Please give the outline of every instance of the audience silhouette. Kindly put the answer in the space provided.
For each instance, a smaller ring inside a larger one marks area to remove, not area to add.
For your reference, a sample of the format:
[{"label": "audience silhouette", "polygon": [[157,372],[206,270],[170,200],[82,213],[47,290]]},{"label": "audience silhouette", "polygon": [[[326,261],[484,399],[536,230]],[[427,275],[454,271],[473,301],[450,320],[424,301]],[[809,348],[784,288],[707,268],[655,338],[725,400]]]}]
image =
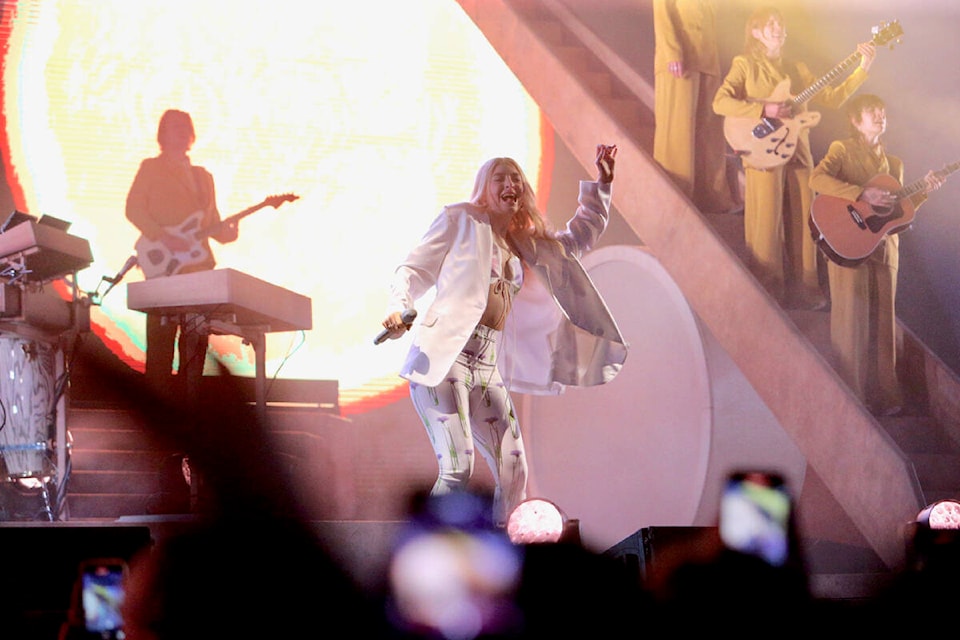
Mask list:
[{"label": "audience silhouette", "polygon": [[[665,625],[673,632],[783,630],[806,634],[823,629],[883,630],[955,601],[960,549],[958,530],[941,530],[918,519],[909,534],[910,563],[872,597],[853,603],[826,602],[814,597],[793,521],[789,521],[789,561],[774,564],[753,553],[735,550],[723,540],[718,528],[698,543],[698,551],[647,577],[615,556],[588,550],[577,536],[555,543],[515,544],[491,517],[492,495],[467,491],[432,497],[427,489],[412,493],[407,512],[379,581],[360,580],[337,559],[345,556],[320,537],[298,500],[288,470],[268,445],[266,429],[254,409],[226,386],[225,396],[210,398],[190,413],[168,405],[146,387],[123,379],[115,381],[143,412],[150,427],[189,457],[192,478],[203,477],[202,508],[192,510],[188,526],[155,542],[130,561],[123,612],[125,640],[189,640],[193,638],[294,637],[346,629],[354,637],[406,640],[497,640],[556,637],[615,637]],[[84,632],[74,610],[61,631],[61,639],[100,637]],[[182,489],[175,511],[184,510]]]}]

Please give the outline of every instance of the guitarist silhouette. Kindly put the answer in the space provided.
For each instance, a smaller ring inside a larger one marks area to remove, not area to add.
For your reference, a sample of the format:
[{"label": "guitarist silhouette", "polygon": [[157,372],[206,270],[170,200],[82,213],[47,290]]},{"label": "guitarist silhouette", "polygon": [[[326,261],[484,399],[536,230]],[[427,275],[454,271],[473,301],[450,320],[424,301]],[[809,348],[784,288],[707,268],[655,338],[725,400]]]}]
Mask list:
[{"label": "guitarist silhouette", "polygon": [[[188,113],[169,109],[161,118],[157,136],[161,151],[158,156],[143,160],[127,196],[126,216],[140,231],[143,239],[164,249],[172,255],[192,251],[198,241],[204,250],[204,257],[183,268],[183,272],[213,269],[216,263],[209,249],[209,237],[226,244],[238,238],[238,225],[234,223],[223,224],[217,206],[213,176],[205,168],[191,164],[188,153],[195,139],[193,124]],[[196,227],[195,231],[202,229],[212,230],[204,238],[192,239],[180,230],[183,225],[192,222]],[[143,255],[138,255],[141,269],[152,262]],[[168,276],[178,269],[172,269]]]},{"label": "guitarist silhouette", "polygon": [[[238,237],[238,219],[220,220],[213,177],[204,167],[192,165],[188,154],[197,136],[191,116],[184,111],[169,109],[161,115],[157,133],[160,154],[142,161],[127,195],[125,216],[142,234],[140,246],[150,245],[137,259],[146,276],[151,266],[162,265],[159,276],[213,269],[217,264],[209,248],[210,237],[220,243],[234,242]],[[191,406],[197,399],[207,351],[208,336],[202,329],[202,319],[186,314],[171,317],[148,312],[146,320],[146,381],[158,392],[180,402],[185,399]],[[195,261],[175,257],[174,262],[155,260],[160,254],[197,256]],[[181,233],[184,223],[195,225],[193,236]],[[173,371],[175,346],[179,357],[177,376]]]}]

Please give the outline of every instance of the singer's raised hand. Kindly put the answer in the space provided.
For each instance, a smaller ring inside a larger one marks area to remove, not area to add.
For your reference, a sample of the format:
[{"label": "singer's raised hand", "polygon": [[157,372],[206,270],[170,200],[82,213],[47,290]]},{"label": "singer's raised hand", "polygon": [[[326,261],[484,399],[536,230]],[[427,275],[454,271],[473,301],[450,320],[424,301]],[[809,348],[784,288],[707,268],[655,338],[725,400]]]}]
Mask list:
[{"label": "singer's raised hand", "polygon": [[598,171],[598,182],[611,183],[614,177],[614,168],[617,149],[617,145],[609,145],[597,144],[596,164]]}]

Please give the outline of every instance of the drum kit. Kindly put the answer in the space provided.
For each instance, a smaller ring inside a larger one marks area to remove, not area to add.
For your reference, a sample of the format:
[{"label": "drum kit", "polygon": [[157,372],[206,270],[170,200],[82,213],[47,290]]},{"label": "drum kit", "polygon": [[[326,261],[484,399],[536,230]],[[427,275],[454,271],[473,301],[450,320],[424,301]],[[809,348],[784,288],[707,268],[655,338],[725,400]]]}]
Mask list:
[{"label": "drum kit", "polygon": [[[70,223],[45,215],[38,218],[15,210],[0,225],[0,520],[23,519],[59,520],[65,507],[65,486],[69,468],[69,435],[65,429],[64,386],[64,339],[84,325],[83,314],[77,313],[85,301],[76,287],[76,272],[93,262],[88,241],[66,233]],[[52,286],[44,286],[61,279],[73,293],[71,298],[64,297]]]},{"label": "drum kit", "polygon": [[56,346],[10,334],[0,334],[0,453],[2,457],[0,469],[14,489],[22,493],[38,493],[42,500],[41,513],[54,520],[54,501],[50,497],[49,484],[57,477],[56,450],[57,381],[56,377],[57,359]]}]

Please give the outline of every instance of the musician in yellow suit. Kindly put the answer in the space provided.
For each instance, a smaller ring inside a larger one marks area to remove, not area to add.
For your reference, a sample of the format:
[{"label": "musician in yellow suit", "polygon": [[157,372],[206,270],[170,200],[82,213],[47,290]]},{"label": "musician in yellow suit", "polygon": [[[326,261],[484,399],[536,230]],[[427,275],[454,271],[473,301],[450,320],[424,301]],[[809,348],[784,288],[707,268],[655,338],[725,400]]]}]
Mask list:
[{"label": "musician in yellow suit", "polygon": [[[832,261],[827,263],[832,301],[830,316],[831,342],[838,358],[840,374],[859,398],[877,415],[893,415],[901,410],[903,398],[896,371],[897,351],[895,302],[899,260],[899,236],[895,234],[879,238],[877,247],[865,261],[853,266],[844,266]],[[878,96],[863,94],[852,98],[847,109],[851,131],[849,138],[832,142],[825,156],[812,171],[809,185],[816,192],[852,201],[863,201],[875,207],[892,207],[896,202],[896,195],[870,182],[877,176],[888,173],[902,186],[904,169],[901,159],[887,153],[880,139],[886,128],[885,104]],[[926,199],[926,192],[940,188],[943,180],[931,171],[925,177],[926,190],[911,198],[915,208]]]},{"label": "musician in yellow suit", "polygon": [[[197,230],[212,229],[216,231],[209,236],[221,243],[235,241],[238,236],[237,224],[222,224],[217,204],[213,177],[205,168],[191,164],[189,152],[196,139],[192,118],[187,112],[171,109],[162,114],[158,127],[157,139],[160,149],[159,155],[142,161],[127,196],[126,217],[156,249],[153,253],[168,255],[191,250],[194,246],[194,240],[176,232],[195,212],[200,212]],[[170,317],[148,312],[146,323],[146,379],[157,389],[173,393],[194,393],[202,375],[209,338],[199,325],[201,319],[192,314]],[[206,255],[195,263],[185,265],[176,272],[183,273],[213,269],[216,264],[206,240],[201,242]],[[179,357],[178,377],[173,377],[173,358],[176,345]],[[138,255],[141,268],[148,277],[148,257]]]},{"label": "musician in yellow suit", "polygon": [[726,174],[726,145],[722,131],[722,120],[712,111],[712,99],[720,85],[721,76],[715,24],[715,0],[653,0],[655,46],[654,64],[655,80],[655,113],[654,158],[670,175],[674,182],[702,211],[720,213],[735,209],[736,200],[731,193]]},{"label": "musician in yellow suit", "polygon": [[[793,157],[784,165],[768,169],[751,168],[749,156],[744,156],[745,174],[744,231],[750,268],[767,290],[782,304],[792,307],[817,309],[826,306],[826,299],[820,284],[816,246],[808,230],[809,212],[812,196],[809,186],[809,178],[813,163],[808,131],[804,128],[800,133]],[[791,90],[795,95],[818,81],[803,63],[786,60],[782,55],[787,29],[780,11],[772,7],[761,7],[749,17],[745,27],[744,53],[735,56],[728,72],[713,100],[713,108],[720,116],[742,118],[759,122],[762,117],[782,119],[796,116],[789,100],[778,102],[766,101],[781,82],[789,78]],[[869,42],[858,44],[859,64],[842,83],[822,88],[815,101],[830,108],[838,108],[863,84],[876,53],[876,46]]]}]

